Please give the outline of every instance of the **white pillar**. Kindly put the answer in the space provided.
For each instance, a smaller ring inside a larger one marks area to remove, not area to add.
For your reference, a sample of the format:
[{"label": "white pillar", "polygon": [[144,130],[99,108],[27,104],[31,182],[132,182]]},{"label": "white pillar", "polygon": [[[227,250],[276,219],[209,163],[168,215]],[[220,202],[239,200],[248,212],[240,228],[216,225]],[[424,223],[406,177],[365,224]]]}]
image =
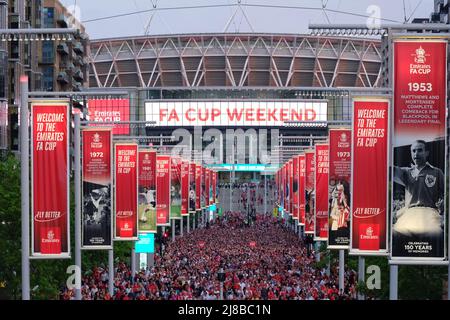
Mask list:
[{"label": "white pillar", "polygon": [[339,250],[339,292],[343,292],[344,288],[345,284],[344,286],[345,265],[345,253],[343,249]]},{"label": "white pillar", "polygon": [[398,265],[390,265],[390,300],[398,300]]}]

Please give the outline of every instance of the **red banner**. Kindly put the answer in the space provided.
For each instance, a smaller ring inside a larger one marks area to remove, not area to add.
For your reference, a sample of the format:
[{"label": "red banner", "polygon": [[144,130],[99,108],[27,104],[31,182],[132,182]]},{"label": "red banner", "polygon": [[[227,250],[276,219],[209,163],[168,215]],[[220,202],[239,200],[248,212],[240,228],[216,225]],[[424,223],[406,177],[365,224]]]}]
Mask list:
[{"label": "red banner", "polygon": [[302,154],[299,157],[299,223],[304,226],[306,221],[305,214],[305,202],[306,204],[305,197],[305,188],[306,180],[305,182],[306,172],[306,161],[305,156],[306,155]]},{"label": "red banner", "polygon": [[182,218],[181,209],[181,204],[182,200],[181,193],[181,159],[178,157],[171,157],[171,193],[170,198],[171,202],[170,213],[170,219],[177,219],[177,220]]},{"label": "red banner", "polygon": [[117,143],[115,146],[115,228],[115,239],[124,240],[128,240],[137,239],[138,235],[138,217],[137,213],[138,209],[138,194],[137,190],[138,186],[138,175],[137,171],[138,155],[138,149],[137,144],[129,143]]},{"label": "red banner", "polygon": [[204,167],[201,167],[201,186],[202,190],[201,197],[201,205],[202,209],[206,208],[208,201],[208,197],[206,191],[206,170],[208,170]]},{"label": "red banner", "polygon": [[290,159],[288,163],[288,170],[289,184],[288,189],[289,187],[289,196],[288,194],[289,200],[289,215],[292,216],[293,216],[293,159]]},{"label": "red banner", "polygon": [[276,200],[279,206],[279,172],[281,171],[277,170],[275,175],[275,179],[276,193]]},{"label": "red banner", "polygon": [[331,190],[329,197],[329,213],[328,248],[333,249],[348,249],[350,242],[350,202],[351,154],[351,129],[330,129],[329,134],[330,147],[329,148],[329,190]]},{"label": "red banner", "polygon": [[213,172],[212,182],[213,194],[213,203],[218,203],[218,197],[217,192],[218,190],[217,185],[218,179],[218,174],[217,172]]},{"label": "red banner", "polygon": [[314,216],[315,232],[315,241],[326,241],[328,238],[328,185],[329,161],[329,146],[326,144],[317,144],[315,147],[316,157],[315,180],[315,189],[316,193],[315,200],[315,212]]},{"label": "red banner", "polygon": [[139,150],[139,155],[138,178],[139,184],[138,188],[139,190],[138,213],[139,220],[138,229],[140,233],[157,233],[156,218],[156,186],[155,182],[156,170],[156,151],[142,149],[144,150]]},{"label": "red banner", "polygon": [[391,248],[391,258],[431,260],[444,260],[447,255],[446,242],[446,220],[447,212],[445,203],[446,185],[446,176],[447,126],[446,122],[447,100],[447,39],[433,39],[421,40],[399,39],[394,41],[394,122],[392,183]]},{"label": "red banner", "polygon": [[205,202],[206,206],[209,206],[210,202],[210,195],[211,197],[210,188],[210,179],[211,175],[210,174],[210,170],[205,168]]},{"label": "red banner", "polygon": [[370,253],[374,254],[387,252],[387,194],[388,178],[387,173],[389,137],[388,127],[389,115],[389,100],[368,99],[354,99],[353,133],[352,190],[353,190],[351,208],[352,215],[351,238],[351,251],[358,253]]},{"label": "red banner", "polygon": [[83,197],[82,216],[82,248],[97,249],[112,249],[112,243],[113,226],[112,217],[111,203],[112,169],[112,133],[111,129],[102,129],[84,129],[82,132],[82,144],[83,148],[82,159],[82,171],[83,175],[82,182],[82,193]]},{"label": "red banner", "polygon": [[[288,203],[289,202],[288,195],[289,195],[288,190],[288,180],[289,182],[287,168],[288,166],[286,162],[283,167],[282,173],[283,189],[283,210],[284,214],[288,213],[289,212]],[[284,216],[285,218],[287,217],[285,216]]]},{"label": "red banner", "polygon": [[170,188],[171,180],[171,160],[170,156],[157,155],[156,162],[156,204],[157,222],[157,226],[170,226],[170,209],[171,201],[170,196],[171,192]]},{"label": "red banner", "polygon": [[298,176],[299,171],[298,160],[299,162],[298,156],[294,156],[292,164],[293,172],[292,177],[293,175],[292,192],[292,196],[293,210],[292,208],[293,214],[293,218],[297,220],[299,219],[299,188],[298,190],[299,184],[299,174]]},{"label": "red banner", "polygon": [[156,163],[156,151],[148,150],[139,150],[139,185],[145,187],[149,189],[155,187]]},{"label": "red banner", "polygon": [[190,163],[189,168],[189,176],[190,174],[189,181],[189,186],[190,184],[189,191],[189,212],[191,213],[195,213],[196,209],[196,164],[194,163]]},{"label": "red banner", "polygon": [[189,171],[190,163],[187,161],[183,160],[181,164],[181,212],[182,216],[189,216],[189,193],[190,185],[189,180],[190,176]]},{"label": "red banner", "polygon": [[306,164],[305,169],[305,234],[315,234],[314,217],[315,207],[314,209],[315,201],[314,197],[315,195],[315,189],[314,191],[315,183],[315,152],[311,150],[305,152],[305,160]]},{"label": "red banner", "polygon": [[[88,109],[89,121],[102,122],[119,122],[121,121],[126,122],[130,121],[130,108],[129,99],[89,99],[88,102]],[[113,133],[115,135],[129,135],[129,122],[124,124],[108,124],[108,126],[114,126]],[[91,126],[95,126],[95,124],[91,124]]]},{"label": "red banner", "polygon": [[164,101],[149,101],[145,103],[146,121],[153,123],[158,127],[166,127],[207,126],[205,127],[230,126],[246,127],[253,126],[275,126],[279,127],[283,125],[285,121],[327,121],[327,102],[313,100],[307,101],[273,101],[269,102],[261,101],[242,100],[240,101],[172,101],[168,103]]},{"label": "red banner", "polygon": [[32,234],[32,256],[51,255],[61,257],[70,257],[69,213],[69,191],[68,142],[68,121],[69,111],[67,102],[52,103],[43,101],[32,104],[32,208],[33,215]]},{"label": "red banner", "polygon": [[195,173],[196,189],[196,210],[201,210],[202,205],[201,207],[202,189],[202,170],[203,172],[201,165],[197,164],[196,165]]}]

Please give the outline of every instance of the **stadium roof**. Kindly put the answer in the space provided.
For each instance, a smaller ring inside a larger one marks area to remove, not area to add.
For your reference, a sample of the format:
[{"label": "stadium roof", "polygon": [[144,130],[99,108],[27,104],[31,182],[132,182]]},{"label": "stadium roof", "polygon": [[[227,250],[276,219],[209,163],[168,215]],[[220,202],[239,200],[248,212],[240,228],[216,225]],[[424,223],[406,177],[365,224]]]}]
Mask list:
[{"label": "stadium roof", "polygon": [[379,84],[382,57],[380,40],[355,37],[329,37],[293,34],[245,33],[210,33],[208,34],[186,34],[126,37],[96,40],[92,40],[89,59],[90,67],[90,87],[201,87],[206,86],[249,87],[375,87]]}]

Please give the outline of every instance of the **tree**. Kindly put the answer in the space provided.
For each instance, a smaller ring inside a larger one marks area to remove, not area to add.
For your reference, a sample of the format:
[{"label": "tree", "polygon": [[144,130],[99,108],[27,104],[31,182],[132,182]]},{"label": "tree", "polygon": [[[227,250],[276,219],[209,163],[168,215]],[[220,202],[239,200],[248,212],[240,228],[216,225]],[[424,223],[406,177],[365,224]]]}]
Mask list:
[{"label": "tree", "polygon": [[0,162],[0,250],[1,254],[0,265],[0,299],[17,299],[20,295],[21,255],[21,243],[20,239],[21,225],[20,171],[20,164],[13,154],[8,154]]}]

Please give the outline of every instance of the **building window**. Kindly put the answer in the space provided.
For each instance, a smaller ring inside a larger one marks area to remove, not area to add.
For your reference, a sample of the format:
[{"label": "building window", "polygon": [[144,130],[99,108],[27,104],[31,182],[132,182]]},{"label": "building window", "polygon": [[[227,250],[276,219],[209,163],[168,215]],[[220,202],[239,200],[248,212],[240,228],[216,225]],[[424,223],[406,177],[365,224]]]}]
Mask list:
[{"label": "building window", "polygon": [[43,70],[43,82],[44,90],[47,91],[53,91],[54,70],[54,68],[52,67],[45,67]]},{"label": "building window", "polygon": [[44,41],[42,44],[42,62],[45,63],[53,63],[54,61],[54,42],[52,41]]},{"label": "building window", "polygon": [[54,26],[54,8],[43,8],[43,22],[44,28],[53,28]]}]

